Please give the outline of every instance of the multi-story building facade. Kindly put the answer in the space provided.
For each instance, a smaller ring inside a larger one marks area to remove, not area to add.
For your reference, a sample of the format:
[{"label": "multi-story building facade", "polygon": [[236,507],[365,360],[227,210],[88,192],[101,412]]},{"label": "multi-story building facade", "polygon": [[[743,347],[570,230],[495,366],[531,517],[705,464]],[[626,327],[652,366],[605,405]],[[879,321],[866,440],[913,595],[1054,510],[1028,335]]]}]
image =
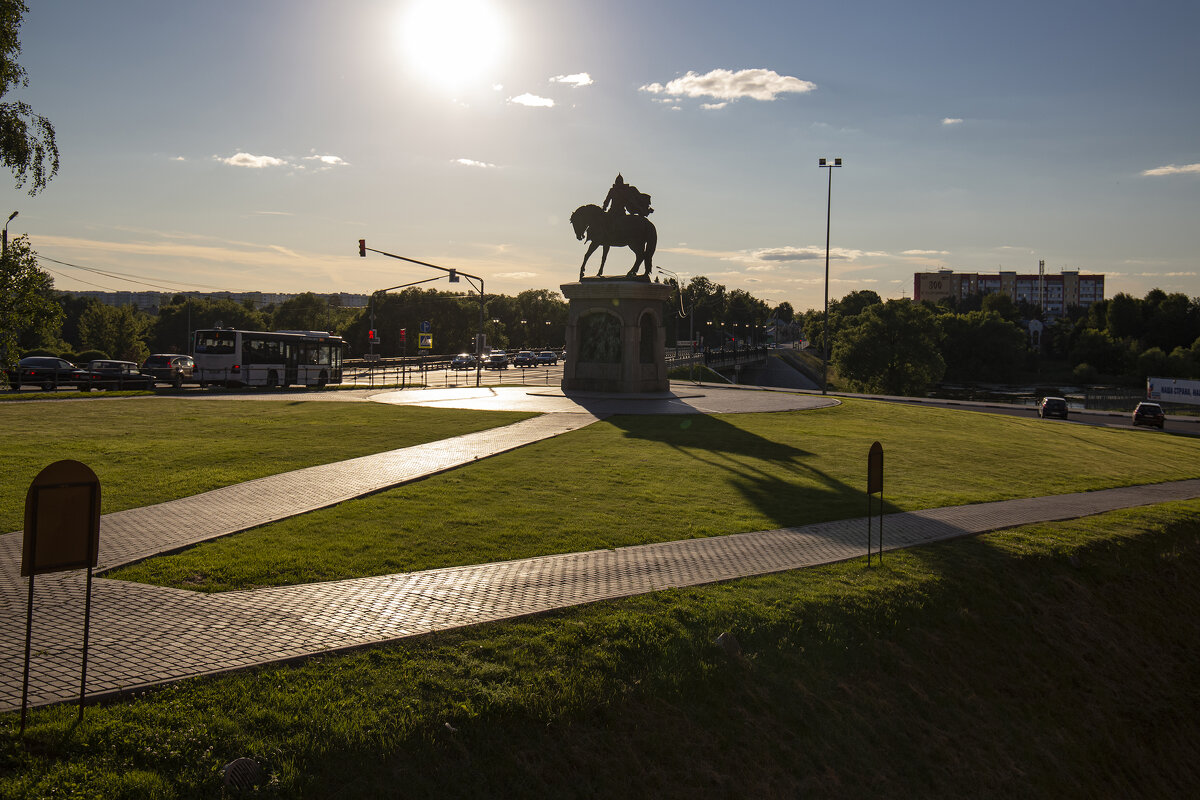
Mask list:
[{"label": "multi-story building facade", "polygon": [[1019,274],[1014,271],[1001,271],[997,273],[967,273],[944,269],[936,272],[914,273],[914,301],[928,300],[934,302],[951,297],[960,300],[972,295],[1003,294],[1015,301],[1024,301],[1036,307],[1040,306],[1047,316],[1061,316],[1069,306],[1087,307],[1104,298],[1104,274],[1083,274],[1076,270],[1066,270],[1056,274]]}]

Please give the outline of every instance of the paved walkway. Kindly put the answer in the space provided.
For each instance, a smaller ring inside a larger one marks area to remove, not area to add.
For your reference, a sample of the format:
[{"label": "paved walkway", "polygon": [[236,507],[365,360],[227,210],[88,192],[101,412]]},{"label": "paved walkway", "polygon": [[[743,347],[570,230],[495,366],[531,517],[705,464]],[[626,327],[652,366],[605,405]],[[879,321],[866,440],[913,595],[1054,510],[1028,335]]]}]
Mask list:
[{"label": "paved walkway", "polygon": [[[351,580],[210,595],[98,578],[94,582],[87,693],[91,697],[212,673],[672,587],[689,586],[842,560],[863,554],[865,521],[857,519],[770,531]],[[556,412],[506,427],[431,444],[274,476],[152,507],[105,515],[101,531],[101,564],[108,567],[358,496],[587,425],[605,413],[700,413],[701,409],[772,410],[811,407],[827,401],[807,395],[681,388],[679,394],[647,399],[588,397],[589,411],[552,394],[512,396],[509,408],[550,403]],[[1149,486],[895,514],[885,517],[885,545],[891,549],[1033,522],[1069,518],[1115,509],[1200,496],[1199,480]],[[30,700],[34,706],[73,699],[78,693],[82,630],[84,573],[78,571],[37,578]],[[20,533],[0,536],[0,712],[20,707],[27,581],[19,579]],[[451,398],[420,392],[422,404],[498,402],[489,395]]]}]

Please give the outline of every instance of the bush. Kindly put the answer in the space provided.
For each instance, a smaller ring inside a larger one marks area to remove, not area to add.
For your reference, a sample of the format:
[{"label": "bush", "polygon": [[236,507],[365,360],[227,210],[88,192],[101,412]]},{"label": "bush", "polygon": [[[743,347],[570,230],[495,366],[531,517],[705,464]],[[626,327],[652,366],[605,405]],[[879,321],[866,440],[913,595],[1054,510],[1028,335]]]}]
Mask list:
[{"label": "bush", "polygon": [[1098,374],[1096,369],[1087,363],[1079,363],[1073,370],[1073,375],[1077,383],[1082,384],[1090,384],[1095,382]]},{"label": "bush", "polygon": [[99,350],[87,350],[78,354],[76,363],[80,365],[85,365],[94,360],[107,360],[111,357],[106,353]]},{"label": "bush", "polygon": [[57,353],[57,357],[72,363],[78,363],[77,359],[78,357],[77,355],[69,351],[64,352]]},{"label": "bush", "polygon": [[28,357],[58,357],[58,355],[50,350],[42,349],[35,349],[24,352],[21,358]]}]

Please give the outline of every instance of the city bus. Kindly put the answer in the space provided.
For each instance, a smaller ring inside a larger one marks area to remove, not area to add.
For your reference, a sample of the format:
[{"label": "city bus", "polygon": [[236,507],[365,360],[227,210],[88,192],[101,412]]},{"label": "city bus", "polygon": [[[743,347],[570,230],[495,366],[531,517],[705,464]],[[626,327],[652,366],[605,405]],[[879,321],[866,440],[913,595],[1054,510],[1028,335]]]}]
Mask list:
[{"label": "city bus", "polygon": [[287,387],[293,385],[322,387],[341,383],[344,342],[343,338],[321,331],[286,331],[264,332],[220,328],[195,331],[193,343],[195,365],[193,378],[202,385]]}]

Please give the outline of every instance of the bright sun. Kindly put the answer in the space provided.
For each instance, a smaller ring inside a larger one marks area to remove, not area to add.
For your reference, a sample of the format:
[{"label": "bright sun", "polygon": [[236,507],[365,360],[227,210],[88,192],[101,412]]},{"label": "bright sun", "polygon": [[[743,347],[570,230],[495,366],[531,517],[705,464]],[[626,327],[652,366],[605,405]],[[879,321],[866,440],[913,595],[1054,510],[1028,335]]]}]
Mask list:
[{"label": "bright sun", "polygon": [[486,79],[488,72],[500,55],[505,39],[502,19],[490,0],[416,0],[401,18],[401,43],[406,59],[430,79],[443,86],[457,88],[476,80]]}]

